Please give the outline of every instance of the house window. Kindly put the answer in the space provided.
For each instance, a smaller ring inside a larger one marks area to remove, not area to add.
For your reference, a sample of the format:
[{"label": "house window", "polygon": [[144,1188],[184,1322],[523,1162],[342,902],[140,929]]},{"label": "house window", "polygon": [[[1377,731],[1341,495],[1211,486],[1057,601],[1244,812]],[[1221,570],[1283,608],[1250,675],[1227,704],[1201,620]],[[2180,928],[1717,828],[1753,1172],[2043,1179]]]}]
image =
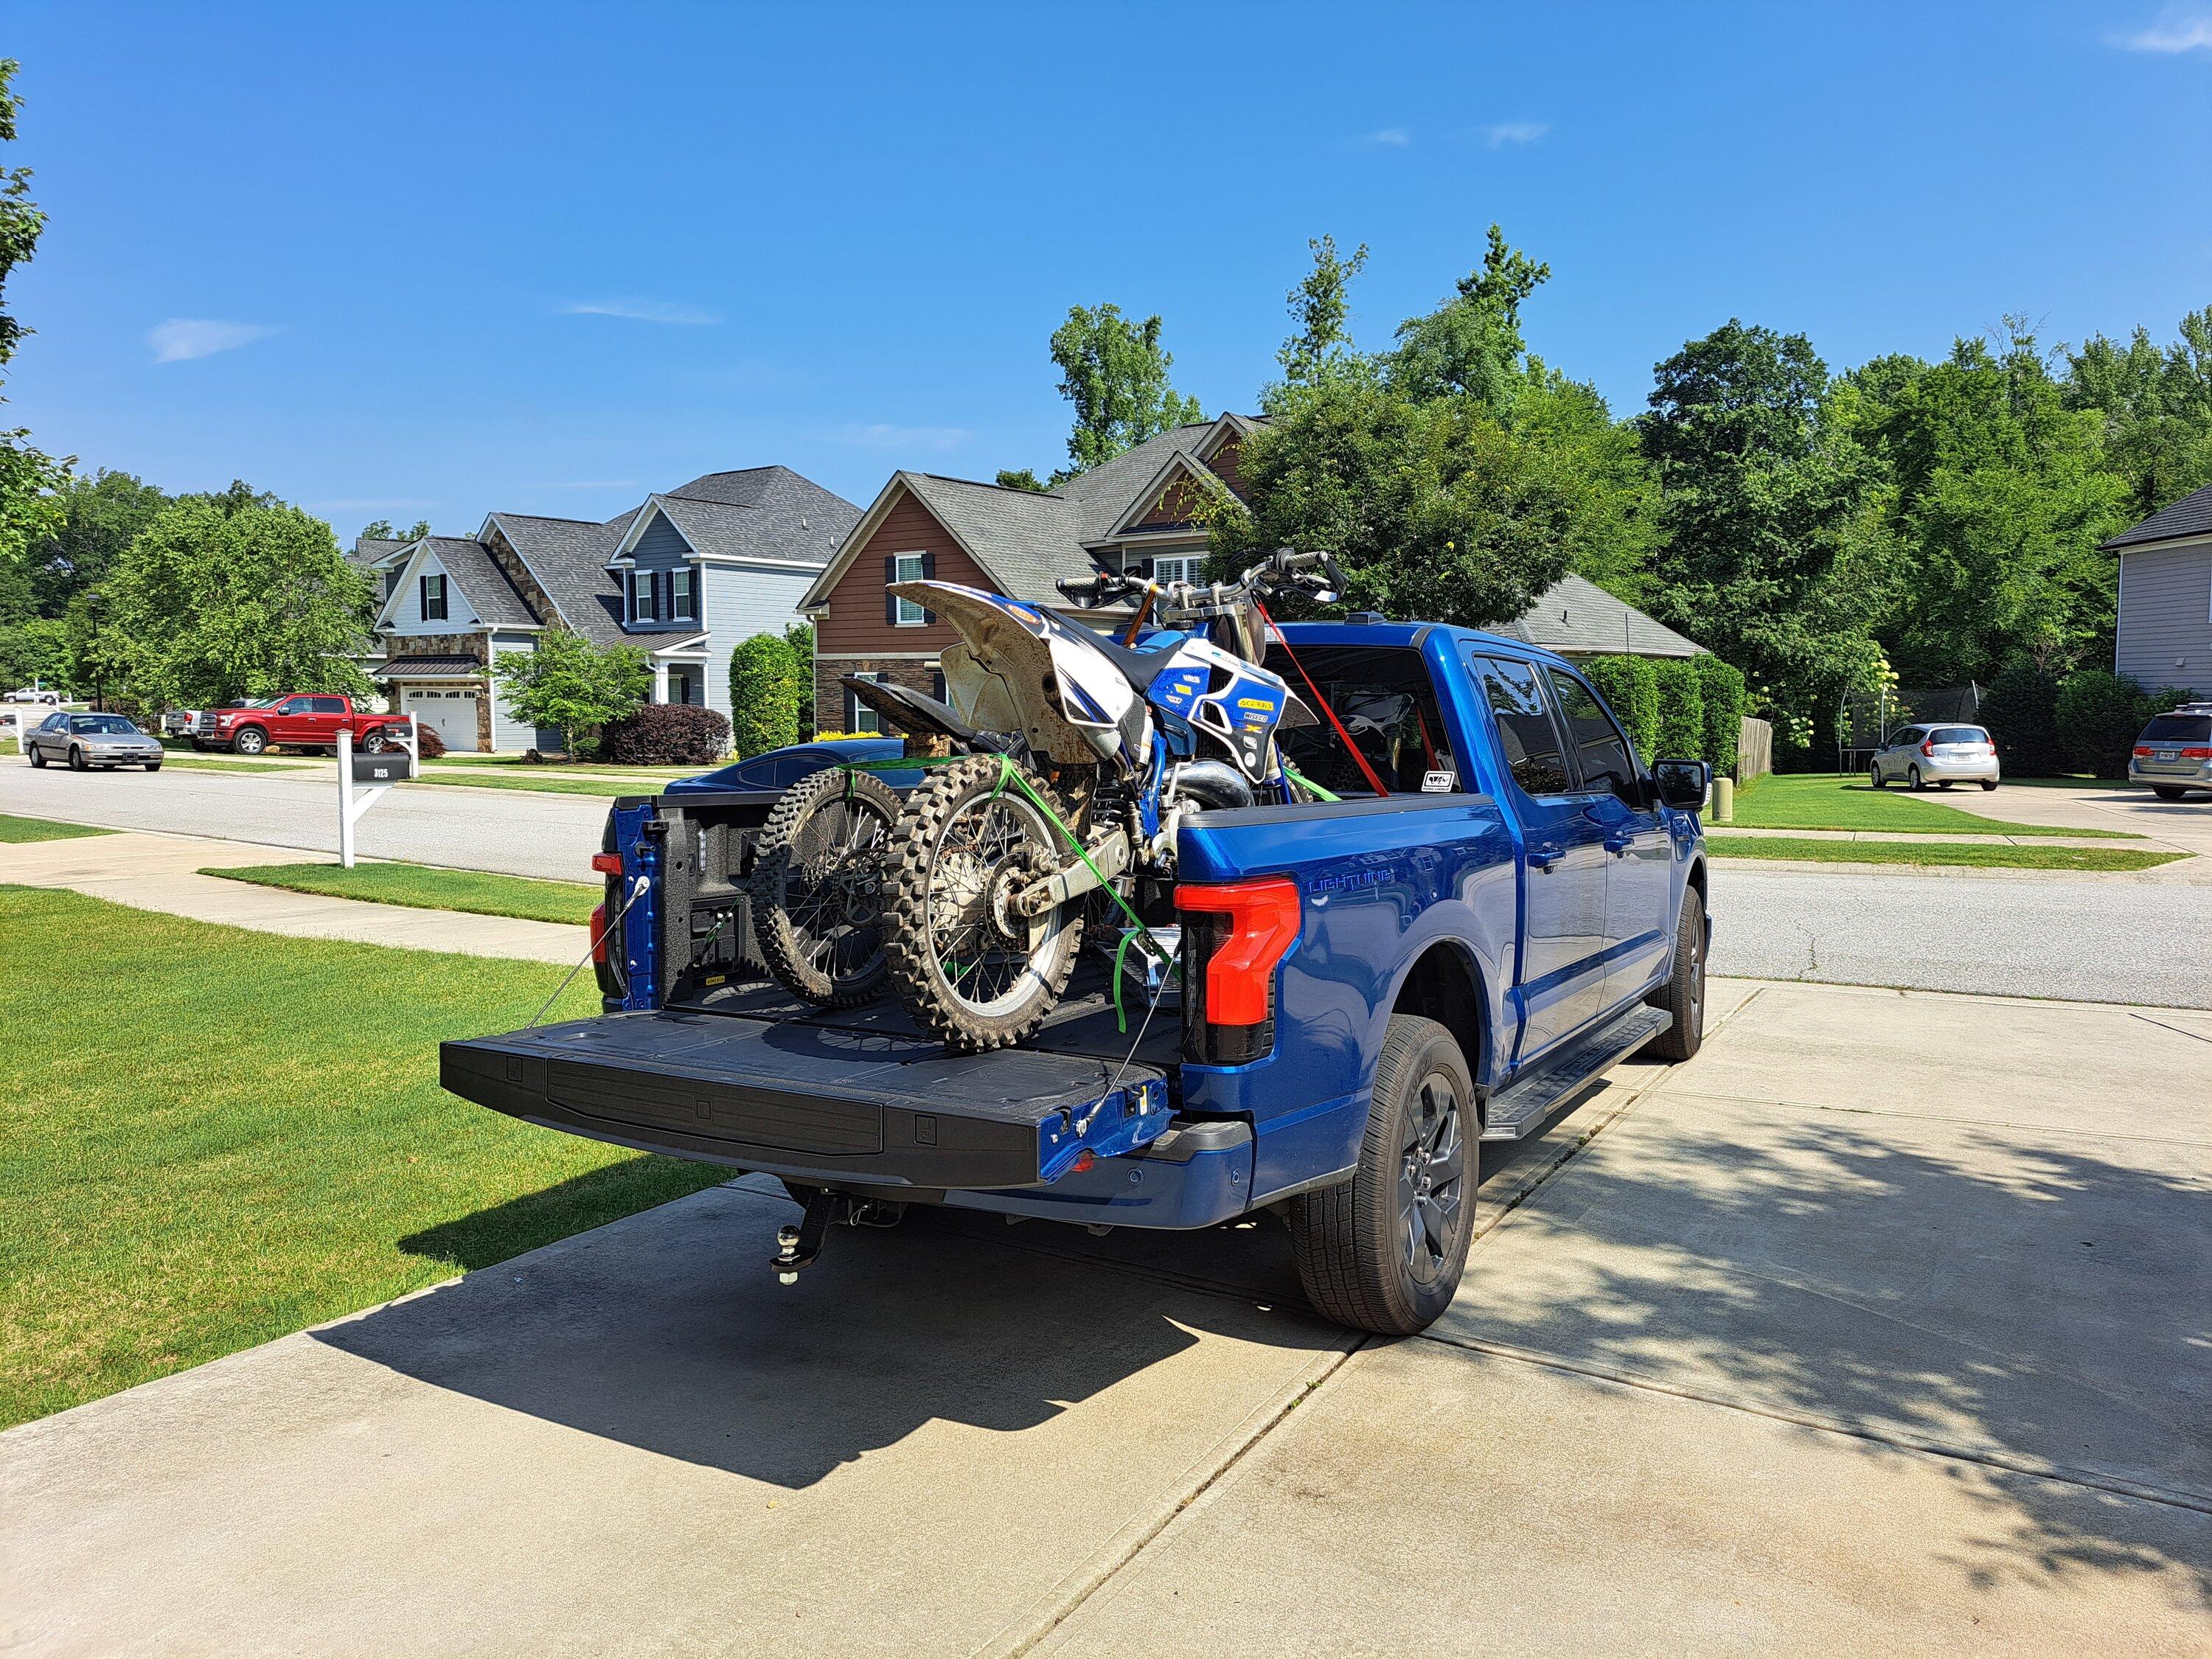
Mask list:
[{"label": "house window", "polygon": [[443,574],[426,574],[420,578],[420,607],[423,621],[444,621],[447,619],[447,577]]},{"label": "house window", "polygon": [[[925,554],[918,553],[896,554],[894,558],[894,580],[902,582],[926,580]],[[900,596],[895,601],[895,624],[900,626],[921,626],[927,622],[927,613],[922,605]]]},{"label": "house window", "polygon": [[684,620],[696,620],[697,616],[693,572],[688,568],[679,568],[671,574],[672,618]]},{"label": "house window", "polygon": [[698,667],[687,665],[672,665],[667,671],[668,701],[671,704],[703,704],[703,674]]},{"label": "house window", "polygon": [[[879,734],[883,729],[878,712],[862,702],[855,692],[848,687],[846,691],[847,715],[846,730],[854,732]],[[883,683],[888,676],[881,672],[859,673],[855,678],[878,684]]]},{"label": "house window", "polygon": [[1195,582],[1200,580],[1203,562],[1201,556],[1164,556],[1154,560],[1153,580],[1164,584],[1176,582]]},{"label": "house window", "polygon": [[646,622],[655,620],[654,593],[654,582],[651,573],[634,572],[629,577],[632,597],[632,617],[634,621]]}]

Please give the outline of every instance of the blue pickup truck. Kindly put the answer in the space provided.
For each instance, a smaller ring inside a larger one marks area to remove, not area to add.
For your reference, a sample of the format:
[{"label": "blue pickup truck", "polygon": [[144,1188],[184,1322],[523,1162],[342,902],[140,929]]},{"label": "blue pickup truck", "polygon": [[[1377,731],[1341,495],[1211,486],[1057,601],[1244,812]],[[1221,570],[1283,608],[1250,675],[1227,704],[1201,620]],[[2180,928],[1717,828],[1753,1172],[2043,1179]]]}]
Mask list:
[{"label": "blue pickup truck", "polygon": [[443,1085],[487,1107],[578,1135],[781,1176],[807,1214],[777,1265],[811,1261],[827,1225],[890,1221],[915,1202],[1099,1225],[1199,1230],[1265,1211],[1287,1222],[1304,1285],[1318,1311],[1356,1328],[1408,1334],[1439,1316],[1457,1286],[1471,1236],[1479,1144],[1529,1133],[1586,1083],[1638,1049],[1680,1060],[1700,1043],[1709,919],[1700,819],[1709,769],[1696,760],[1643,762],[1600,696],[1569,662],[1504,638],[1449,626],[1353,621],[1286,624],[1293,682],[1321,695],[1338,719],[1285,738],[1291,763],[1342,799],[1205,811],[1187,820],[1177,841],[1178,879],[1145,919],[1180,927],[1179,994],[1127,994],[1134,966],[1097,954],[1036,1038],[1012,1050],[958,1055],[918,1035],[893,1000],[834,1012],[793,1001],[759,969],[745,890],[750,840],[784,787],[823,766],[896,757],[896,740],[781,750],[614,806],[599,860],[609,895],[599,963],[603,1017],[443,1045]]}]

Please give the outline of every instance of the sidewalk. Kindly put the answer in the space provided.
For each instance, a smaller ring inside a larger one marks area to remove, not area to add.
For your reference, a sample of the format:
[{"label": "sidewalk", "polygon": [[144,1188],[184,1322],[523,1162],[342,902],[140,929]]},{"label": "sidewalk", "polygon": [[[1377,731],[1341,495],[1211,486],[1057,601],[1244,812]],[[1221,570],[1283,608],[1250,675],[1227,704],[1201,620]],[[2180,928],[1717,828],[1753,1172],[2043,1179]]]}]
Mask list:
[{"label": "sidewalk", "polygon": [[286,891],[198,874],[209,866],[240,867],[314,860],[288,849],[233,842],[125,831],[102,836],[9,846],[0,879],[23,885],[67,888],[118,903],[210,922],[295,936],[349,940],[406,948],[566,963],[580,960],[587,946],[587,930],[581,927],[390,905]]}]

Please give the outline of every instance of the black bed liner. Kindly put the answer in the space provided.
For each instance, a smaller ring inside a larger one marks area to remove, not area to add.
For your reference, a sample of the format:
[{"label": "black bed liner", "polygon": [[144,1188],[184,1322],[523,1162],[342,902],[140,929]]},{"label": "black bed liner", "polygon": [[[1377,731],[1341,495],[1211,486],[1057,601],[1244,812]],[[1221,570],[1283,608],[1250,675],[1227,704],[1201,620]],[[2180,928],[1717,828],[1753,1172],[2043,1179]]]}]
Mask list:
[{"label": "black bed liner", "polygon": [[527,1121],[600,1139],[753,1170],[866,1187],[987,1189],[1033,1185],[1056,1178],[1085,1148],[1107,1157],[1147,1145],[1167,1127],[1182,1025],[1174,1010],[1161,1009],[1136,1050],[1142,1006],[1131,1008],[1130,1034],[1121,1035],[1097,974],[1091,985],[1065,1000],[1036,1040],[1019,1048],[962,1056],[920,1035],[893,1000],[832,1013],[796,1001],[770,985],[721,988],[685,1006],[653,1012],[619,1014],[441,1045],[441,1084],[457,1095]]}]

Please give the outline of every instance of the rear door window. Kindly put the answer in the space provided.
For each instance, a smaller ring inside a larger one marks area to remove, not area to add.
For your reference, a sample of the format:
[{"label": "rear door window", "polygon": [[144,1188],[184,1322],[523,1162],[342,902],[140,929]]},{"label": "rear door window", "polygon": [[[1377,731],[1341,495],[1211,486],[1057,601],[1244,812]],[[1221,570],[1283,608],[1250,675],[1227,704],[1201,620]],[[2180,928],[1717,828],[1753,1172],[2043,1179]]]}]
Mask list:
[{"label": "rear door window", "polygon": [[1582,787],[1588,791],[1608,791],[1634,805],[1638,800],[1638,770],[1628,743],[1594,691],[1575,677],[1554,667],[1547,672],[1573,745]]},{"label": "rear door window", "polygon": [[1936,729],[1932,734],[1932,740],[1939,744],[1983,744],[1988,741],[1987,733],[1980,728],[1972,726],[1948,726]]},{"label": "rear door window", "polygon": [[317,696],[309,700],[313,712],[319,714],[341,714],[345,712],[345,703],[341,697]]},{"label": "rear door window", "polygon": [[2148,722],[2138,741],[2148,743],[2203,743],[2212,740],[2212,715],[2186,715],[2168,714],[2154,717]]},{"label": "rear door window", "polygon": [[1541,694],[1533,665],[1510,659],[1474,657],[1469,662],[1495,717],[1504,755],[1513,779],[1524,793],[1533,797],[1566,793],[1571,787],[1560,736]]}]

